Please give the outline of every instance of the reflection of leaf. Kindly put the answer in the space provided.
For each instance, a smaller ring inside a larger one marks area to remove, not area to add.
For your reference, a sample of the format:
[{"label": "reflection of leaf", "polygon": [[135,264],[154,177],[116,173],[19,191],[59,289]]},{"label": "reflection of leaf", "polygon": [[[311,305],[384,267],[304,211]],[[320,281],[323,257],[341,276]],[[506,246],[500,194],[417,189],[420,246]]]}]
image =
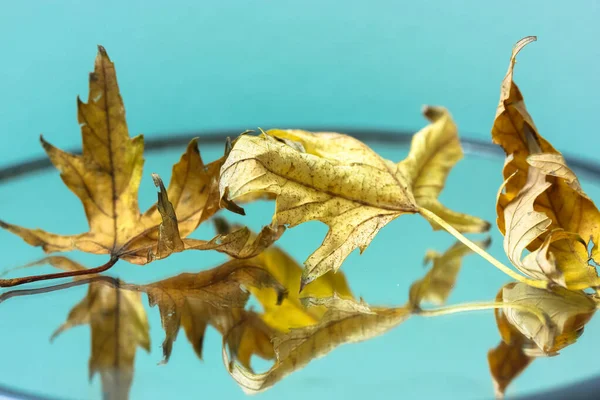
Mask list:
[{"label": "reflection of leaf", "polygon": [[[248,261],[263,268],[285,287],[288,294],[279,305],[277,301],[275,292],[267,288],[249,287],[251,292],[263,306],[264,312],[261,316],[266,323],[273,328],[280,331],[286,331],[292,328],[297,328],[315,324],[322,316],[326,312],[326,308],[322,306],[315,306],[308,308],[303,305],[299,297],[302,269],[294,259],[277,246],[272,246]],[[302,291],[302,296],[321,298],[337,295],[346,298],[352,298],[352,294],[343,272],[335,273],[331,271],[306,285]],[[218,232],[222,234],[228,234],[233,228],[224,219],[215,218]]]},{"label": "reflection of leaf", "polygon": [[229,336],[228,346],[237,350],[235,355],[248,369],[251,355],[255,353],[265,358],[272,358],[272,350],[270,343],[271,329],[251,312],[243,310],[250,294],[244,289],[255,288],[268,290],[274,293],[273,303],[280,303],[287,291],[264,269],[253,263],[234,260],[212,269],[193,274],[186,273],[154,283],[135,287],[137,290],[146,291],[151,306],[158,305],[164,330],[166,334],[163,344],[164,362],[169,359],[173,343],[181,325],[199,357],[202,358],[202,347],[205,330],[208,325],[213,325],[222,335],[228,332],[235,326],[240,324],[244,327],[243,334]]},{"label": "reflection of leaf", "polygon": [[[592,257],[596,262],[600,261],[597,245],[600,239],[600,214],[594,204],[582,190],[576,177],[566,164],[561,154],[540,135],[525,107],[522,94],[512,79],[516,55],[527,44],[534,41],[536,37],[526,37],[517,43],[513,50],[507,74],[502,83],[500,101],[492,130],[493,141],[505,149],[507,157],[503,172],[505,183],[497,201],[498,227],[502,233],[506,233],[505,248],[516,267],[539,280],[542,276],[566,287],[577,290],[597,285],[597,274],[595,268],[589,265],[587,247],[590,242],[594,243]],[[521,252],[526,248],[534,253],[521,260]]]},{"label": "reflection of leaf", "polygon": [[[468,247],[458,241],[442,255],[434,251],[428,251],[424,261],[428,264],[431,260],[434,264],[424,278],[413,283],[410,289],[409,296],[410,303],[414,306],[419,307],[422,302],[429,302],[437,305],[441,305],[445,303],[451,291],[455,284],[462,262],[463,257],[472,252]],[[485,249],[489,246],[490,240],[475,243],[480,247]]]},{"label": "reflection of leaf", "polygon": [[596,308],[595,302],[583,293],[568,290],[558,286],[550,290],[534,288],[522,283],[510,283],[502,288],[498,294],[497,299],[509,305],[518,305],[537,308],[548,316],[549,320],[547,324],[542,324],[540,320],[527,311],[514,308],[505,308],[496,312],[496,320],[503,341],[488,353],[488,359],[497,394],[499,397],[503,395],[506,388],[530,363],[535,357],[555,355],[563,348],[575,342],[582,333],[584,326],[591,318],[595,312]]},{"label": "reflection of leaf", "polygon": [[223,355],[225,364],[230,366],[230,373],[246,393],[256,393],[267,389],[289,374],[304,367],[312,360],[324,356],[340,344],[363,341],[384,333],[403,322],[410,314],[410,310],[405,307],[396,308],[370,307],[350,299],[343,299],[336,296],[328,299],[320,299],[316,303],[326,306],[328,310],[317,324],[303,328],[293,329],[287,333],[277,333],[272,340],[277,359],[274,365],[266,373],[256,374],[239,364],[230,362],[224,342]]},{"label": "reflection of leaf", "polygon": [[521,341],[508,343],[501,341],[497,347],[488,351],[488,361],[494,384],[494,389],[497,397],[502,397],[507,387],[520,373],[524,371],[531,362],[533,358],[526,355],[523,350]]},{"label": "reflection of leaf", "polygon": [[336,271],[350,252],[357,248],[364,251],[378,231],[390,221],[405,213],[417,213],[420,206],[430,209],[460,230],[466,232],[479,232],[489,228],[489,224],[477,218],[453,212],[442,206],[437,199],[450,169],[462,155],[456,127],[445,109],[437,107],[427,107],[424,114],[432,123],[414,136],[409,157],[397,164],[382,158],[363,143],[349,136],[336,133],[313,133],[297,130],[272,130],[257,136],[244,135],[237,139],[221,170],[220,188],[223,198],[235,199],[254,193],[272,193],[277,196],[276,211],[273,220],[278,224],[294,226],[312,220],[322,221],[329,226],[329,231],[321,246],[306,260],[302,283],[307,283],[331,270]]},{"label": "reflection of leaf", "polygon": [[[181,237],[185,238],[202,223],[219,209],[218,174],[224,158],[204,166],[198,149],[197,138],[191,141],[181,159],[173,168],[171,182],[167,191],[161,190],[158,206],[152,206],[145,214],[140,214],[137,198],[143,163],[143,136],[130,139],[125,119],[125,111],[117,83],[114,65],[103,48],[99,47],[94,72],[90,74],[90,86],[88,104],[78,100],[78,118],[82,130],[83,152],[81,156],[63,152],[42,139],[43,146],[54,165],[60,170],[63,181],[81,200],[89,223],[89,231],[81,234],[64,236],[50,233],[37,229],[27,229],[0,221],[0,226],[23,238],[29,244],[42,247],[46,252],[67,251],[75,249],[98,254],[110,254],[133,263],[141,264],[183,249],[177,230],[161,228],[161,217],[174,218]],[[191,241],[185,247],[234,251],[232,247],[224,248],[215,242]]]},{"label": "reflection of leaf", "polygon": [[517,309],[511,308],[504,310],[508,322],[515,327],[527,338],[533,341],[537,347],[546,353],[554,353],[559,350],[555,344],[556,338],[565,333],[579,330],[591,317],[596,309],[594,301],[582,293],[572,291],[559,287],[549,290],[534,288],[522,283],[512,283],[502,288],[502,300],[506,303],[537,307],[549,317],[552,325],[545,325],[537,318],[530,313]]},{"label": "reflection of leaf", "polygon": [[[53,338],[68,329],[75,326],[89,324],[91,332],[91,355],[89,363],[89,374],[91,379],[95,373],[100,373],[104,395],[104,399],[126,399],[133,379],[135,353],[138,346],[150,351],[149,324],[139,293],[112,287],[101,283],[91,283],[85,298],[72,309],[65,323],[53,334]],[[74,270],[85,269],[80,265],[63,257],[50,257],[47,261],[54,266],[61,269]]]}]

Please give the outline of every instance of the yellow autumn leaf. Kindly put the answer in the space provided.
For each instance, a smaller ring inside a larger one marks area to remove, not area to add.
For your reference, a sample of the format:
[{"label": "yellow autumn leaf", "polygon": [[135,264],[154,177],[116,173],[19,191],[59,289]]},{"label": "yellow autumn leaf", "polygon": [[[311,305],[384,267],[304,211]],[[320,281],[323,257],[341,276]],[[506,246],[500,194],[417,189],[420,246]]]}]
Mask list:
[{"label": "yellow autumn leaf", "polygon": [[[596,262],[600,261],[597,245],[600,238],[600,213],[592,201],[583,191],[577,178],[558,151],[540,135],[525,107],[523,96],[513,80],[513,70],[517,55],[522,48],[537,38],[527,37],[517,43],[513,49],[507,74],[502,84],[500,100],[492,130],[492,139],[504,149],[507,156],[503,172],[505,181],[497,199],[498,227],[505,236],[505,249],[514,265],[523,272],[535,278],[551,280],[571,289],[578,290],[599,285],[595,267],[589,264],[588,246],[593,243],[591,257]],[[521,260],[521,256],[525,249],[533,252]]]},{"label": "yellow autumn leaf", "polygon": [[286,333],[276,333],[272,340],[276,356],[276,363],[265,373],[255,373],[238,363],[232,363],[228,354],[225,337],[223,344],[223,358],[225,365],[229,366],[231,375],[247,394],[253,394],[266,390],[291,373],[304,367],[312,360],[324,356],[335,348],[342,344],[363,341],[384,333],[400,324],[410,316],[410,309],[406,307],[391,308],[379,307],[369,307],[365,304],[351,299],[345,299],[335,296],[328,298],[322,298],[314,302],[308,301],[307,305],[315,304],[319,306],[325,306],[328,310],[316,324],[302,328],[293,329]]},{"label": "yellow autumn leaf", "polygon": [[[462,155],[456,127],[447,111],[440,107],[425,107],[424,114],[432,123],[414,136],[409,157],[398,164],[384,159],[363,143],[349,136],[337,133],[314,133],[298,130],[271,130],[258,136],[243,135],[236,140],[230,153],[221,170],[220,191],[223,198],[233,200],[252,194],[271,193],[276,196],[276,210],[272,223],[292,227],[311,220],[318,220],[330,226],[322,245],[306,260],[301,287],[329,271],[337,271],[346,257],[358,247],[362,253],[382,227],[402,214],[422,212],[429,219],[432,212],[462,232],[480,232],[488,229],[490,224],[480,219],[448,210],[439,203],[437,199],[450,169]],[[438,229],[439,223],[432,221],[433,228]]]},{"label": "yellow autumn leaf", "polygon": [[[159,202],[141,215],[137,199],[143,164],[143,136],[129,138],[123,102],[120,94],[114,65],[103,48],[99,47],[94,70],[90,75],[88,104],[78,99],[78,119],[82,129],[83,155],[72,155],[51,145],[42,138],[42,143],[51,161],[61,173],[61,178],[67,186],[82,202],[89,224],[89,232],[75,235],[58,235],[38,229],[27,229],[0,220],[0,226],[21,237],[29,244],[42,247],[47,253],[77,249],[88,253],[105,254],[137,264],[144,264],[157,258],[163,258],[174,252],[190,248],[201,250],[215,249],[241,258],[255,256],[284,232],[279,227],[267,228],[256,243],[249,243],[250,231],[244,229],[228,237],[217,237],[210,241],[186,239],[202,222],[212,216],[220,207],[221,202],[218,185],[218,174],[226,156],[205,166],[200,156],[197,139],[192,140],[178,163],[174,165],[168,190],[156,176],[155,183],[160,189]],[[237,211],[237,207],[224,201],[225,206]]]}]

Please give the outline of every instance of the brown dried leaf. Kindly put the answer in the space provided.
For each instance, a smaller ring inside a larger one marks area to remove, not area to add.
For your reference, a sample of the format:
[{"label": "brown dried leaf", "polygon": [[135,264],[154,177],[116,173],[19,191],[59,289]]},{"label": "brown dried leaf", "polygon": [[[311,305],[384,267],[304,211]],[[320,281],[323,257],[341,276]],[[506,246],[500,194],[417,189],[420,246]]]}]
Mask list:
[{"label": "brown dried leaf", "polygon": [[[232,200],[256,193],[273,193],[276,197],[276,211],[272,221],[277,224],[293,226],[312,220],[319,220],[328,225],[330,229],[323,243],[306,261],[302,280],[304,285],[331,270],[337,271],[345,258],[356,248],[364,251],[378,231],[390,221],[405,213],[417,213],[420,207],[429,208],[460,230],[467,232],[480,232],[489,228],[489,224],[479,219],[447,210],[437,200],[450,168],[463,155],[455,127],[447,110],[437,107],[426,107],[424,114],[432,123],[415,135],[409,156],[405,161],[397,164],[382,158],[366,145],[352,137],[336,133],[314,133],[298,130],[271,130],[258,136],[243,135],[237,139],[221,170],[220,191],[223,198]],[[432,223],[436,230],[439,225]]]},{"label": "brown dried leaf", "polygon": [[[513,72],[516,56],[523,47],[537,38],[528,36],[517,43],[513,50],[507,74],[502,84],[500,100],[492,132],[493,140],[505,150],[507,157],[503,172],[505,182],[497,200],[498,226],[501,232],[506,235],[505,248],[512,262],[525,273],[539,279],[549,279],[571,289],[578,290],[598,285],[597,273],[594,267],[588,264],[588,244],[594,243],[591,256],[596,262],[600,261],[597,245],[600,239],[600,213],[594,204],[583,191],[575,175],[566,164],[561,154],[540,135],[525,107],[523,97],[513,80]],[[521,262],[521,254],[526,248],[533,253]],[[515,215],[516,209],[520,210],[520,217]]]},{"label": "brown dried leaf", "polygon": [[[182,249],[180,239],[175,235],[174,228],[178,228],[180,237],[185,238],[202,222],[219,210],[218,176],[224,157],[207,165],[203,163],[199,153],[197,139],[192,140],[178,163],[174,165],[171,181],[167,191],[162,188],[158,206],[153,206],[145,214],[140,214],[137,199],[143,164],[143,139],[141,135],[131,139],[128,134],[123,103],[119,90],[114,66],[103,47],[99,47],[94,72],[90,74],[90,90],[87,104],[78,99],[78,119],[82,129],[83,155],[75,155],[59,150],[42,139],[42,144],[52,162],[61,173],[61,178],[67,186],[82,202],[90,228],[88,232],[76,235],[58,235],[38,229],[28,229],[0,221],[0,226],[21,237],[29,244],[42,247],[46,252],[69,251],[74,249],[97,254],[109,254],[139,265]],[[161,228],[161,220],[166,221],[170,227]]]}]

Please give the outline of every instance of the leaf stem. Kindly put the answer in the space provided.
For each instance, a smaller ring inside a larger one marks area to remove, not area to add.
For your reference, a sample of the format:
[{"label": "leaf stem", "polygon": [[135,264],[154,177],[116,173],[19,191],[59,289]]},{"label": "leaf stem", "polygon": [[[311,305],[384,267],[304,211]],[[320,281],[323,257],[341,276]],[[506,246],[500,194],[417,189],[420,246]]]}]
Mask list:
[{"label": "leaf stem", "polygon": [[544,289],[548,287],[548,281],[530,279],[516,272],[499,261],[462,234],[439,216],[429,210],[422,207],[418,208],[420,214],[429,219],[435,222],[480,256],[510,277],[520,282],[525,283],[533,287]]},{"label": "leaf stem", "polygon": [[98,267],[88,269],[71,271],[50,274],[27,276],[29,277],[24,277],[8,279],[0,279],[0,287],[11,287],[33,282],[79,276],[95,274],[103,272],[109,269],[118,261],[118,257],[111,257],[111,259],[106,263]]},{"label": "leaf stem", "polygon": [[546,325],[550,323],[548,316],[538,308],[519,304],[515,304],[500,302],[475,302],[471,303],[467,303],[449,306],[426,310],[422,309],[418,309],[414,311],[415,314],[426,317],[433,317],[454,314],[464,312],[483,310],[509,308],[529,312],[537,317],[541,323]]}]

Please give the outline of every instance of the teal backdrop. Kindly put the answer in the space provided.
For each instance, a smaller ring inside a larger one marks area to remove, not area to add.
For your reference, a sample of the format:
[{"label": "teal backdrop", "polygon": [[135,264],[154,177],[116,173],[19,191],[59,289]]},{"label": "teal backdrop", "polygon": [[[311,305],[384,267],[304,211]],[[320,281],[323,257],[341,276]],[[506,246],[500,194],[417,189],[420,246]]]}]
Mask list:
[{"label": "teal backdrop", "polygon": [[90,70],[97,44],[102,44],[116,62],[131,132],[149,134],[228,127],[241,128],[320,125],[418,129],[422,121],[419,111],[422,104],[443,104],[451,109],[464,135],[488,137],[498,97],[499,83],[505,73],[512,44],[525,35],[539,35],[539,40],[520,55],[516,75],[538,127],[559,148],[593,158],[600,145],[594,115],[598,107],[600,56],[600,1],[587,1],[417,1],[237,0],[205,1],[107,0],[100,2],[73,0],[3,1],[0,14],[0,132],[3,140],[0,150],[0,166],[42,152],[36,138],[43,132],[58,146],[73,146],[79,143],[74,103],[76,93],[85,97],[87,86],[81,72]]},{"label": "teal backdrop", "polygon": [[[38,138],[40,133],[61,149],[81,146],[75,108],[76,94],[87,99],[87,76],[100,43],[115,61],[131,134],[155,135],[217,129],[245,130],[259,127],[367,127],[415,131],[426,124],[419,111],[423,104],[445,105],[453,114],[463,136],[487,140],[513,44],[524,35],[537,35],[540,39],[521,53],[515,75],[540,132],[562,151],[596,161],[600,145],[597,120],[600,60],[600,1],[334,1],[318,0],[122,1],[2,1],[0,6],[0,167],[43,154]],[[363,399],[377,393],[383,397],[462,398],[494,397],[484,352],[499,341],[497,330],[490,313],[413,321],[383,338],[337,350],[259,398],[321,398]],[[84,287],[36,299],[11,299],[0,307],[1,347],[0,382],[61,396],[100,398],[98,377],[88,386],[89,329],[83,327],[64,334],[51,347],[46,339],[65,318],[68,310],[86,294]],[[427,247],[442,251],[453,242],[447,234],[432,235],[428,223],[408,216],[403,225],[382,231],[362,257],[355,252],[344,266],[358,295],[369,294],[373,304],[393,304],[404,300],[411,281],[424,275],[419,263]],[[212,330],[207,339],[205,363],[200,364],[181,333],[170,365],[157,368],[163,336],[156,309],[146,308],[151,317],[152,355],[138,350],[133,398],[245,398],[223,369],[220,358],[220,337]],[[48,171],[34,180],[23,179],[0,187],[0,217],[22,225],[67,233],[81,232],[88,228],[77,199],[61,185],[56,171]],[[559,357],[536,362],[513,389],[529,393],[548,387],[552,382],[571,383],[599,372],[595,355],[600,320],[591,322],[580,342]],[[499,162],[470,159],[456,167],[443,200],[453,208],[495,220],[494,197],[500,181]],[[492,299],[506,278],[472,255],[466,263],[461,288],[450,302]],[[188,269],[198,259],[184,253],[172,261],[167,273],[161,261],[144,268],[119,265],[111,274],[144,282]],[[301,262],[317,247],[326,230],[321,224],[306,224],[310,227],[291,230],[281,239],[284,247]],[[5,232],[0,232],[1,270],[40,257],[42,253]],[[156,198],[148,172],[159,172],[166,179],[183,148],[149,157],[141,188],[143,209]],[[399,256],[390,257],[389,248],[397,249],[407,229],[424,240],[405,246]],[[271,208],[255,205],[263,214],[249,223],[255,230],[269,220]],[[500,236],[495,232],[492,254],[504,260]],[[382,146],[375,149],[397,161],[405,154]],[[225,259],[221,255],[205,254],[203,268]],[[600,199],[600,187],[583,182],[591,197]],[[222,149],[203,149],[206,160],[216,159]],[[81,256],[79,260],[98,266],[98,258]],[[61,369],[51,372],[50,360],[60,360]],[[211,237],[211,229],[202,227],[198,237]],[[482,195],[470,197],[476,187]]]}]

